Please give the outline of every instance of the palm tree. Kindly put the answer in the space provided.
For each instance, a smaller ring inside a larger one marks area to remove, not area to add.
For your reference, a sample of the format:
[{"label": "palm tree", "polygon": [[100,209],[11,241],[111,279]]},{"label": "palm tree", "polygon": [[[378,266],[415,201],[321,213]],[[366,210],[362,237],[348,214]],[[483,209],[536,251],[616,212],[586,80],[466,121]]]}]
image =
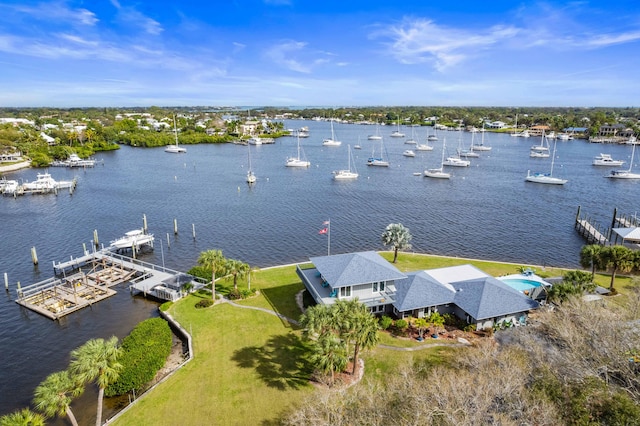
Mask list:
[{"label": "palm tree", "polygon": [[409,232],[408,228],[406,228],[401,224],[395,224],[394,223],[387,225],[384,232],[381,237],[382,241],[385,246],[393,246],[394,252],[394,256],[393,263],[396,263],[399,249],[409,249],[412,247],[409,243],[413,237]]},{"label": "palm tree", "polygon": [[601,265],[602,246],[595,244],[590,244],[582,247],[580,254],[580,263],[582,267],[587,268],[591,268],[591,279],[593,280],[595,276],[595,271]]},{"label": "palm tree", "polygon": [[211,268],[212,272],[212,296],[214,301],[216,300],[215,289],[215,282],[216,272],[223,269],[225,263],[224,257],[221,250],[208,250],[201,253],[198,259],[197,263],[207,268]]},{"label": "palm tree", "polygon": [[621,245],[614,245],[603,249],[601,256],[604,264],[612,270],[609,290],[614,290],[615,279],[617,271],[625,272],[630,270],[633,268],[635,255],[634,255],[633,251],[626,247]]},{"label": "palm tree", "polygon": [[311,363],[324,373],[331,373],[331,384],[333,384],[335,380],[335,372],[344,370],[348,362],[346,344],[333,334],[329,334],[325,335],[316,342],[314,352],[311,354],[310,359]]},{"label": "palm tree", "polygon": [[41,414],[33,412],[27,408],[23,409],[0,417],[0,426],[45,426],[45,418]]},{"label": "palm tree", "polygon": [[74,426],[78,425],[77,421],[70,407],[72,399],[81,395],[84,390],[84,383],[74,380],[67,370],[50,374],[34,391],[34,401],[35,408],[43,413],[48,417],[53,417],[57,415],[63,417],[66,415]]},{"label": "palm tree", "polygon": [[355,374],[357,369],[359,352],[364,349],[368,349],[374,347],[378,342],[379,338],[378,334],[379,324],[376,318],[368,311],[367,307],[356,299],[350,300],[338,300],[332,307],[336,312],[333,316],[337,322],[341,338],[346,342],[348,351],[350,345],[353,345],[353,361],[352,374]]},{"label": "palm tree", "polygon": [[250,268],[248,264],[234,259],[229,259],[226,263],[226,272],[233,276],[234,290],[238,291],[237,280],[238,278],[242,278],[246,276],[250,272]]},{"label": "palm tree", "polygon": [[334,311],[331,306],[323,305],[316,305],[307,309],[304,314],[300,318],[300,324],[304,329],[303,333],[307,338],[318,339],[327,334],[333,332],[337,334]]},{"label": "palm tree", "polygon": [[71,352],[71,356],[70,369],[71,373],[77,376],[81,382],[86,383],[95,381],[99,388],[96,422],[96,426],[102,425],[102,410],[104,391],[107,386],[117,380],[120,372],[123,367],[118,361],[122,351],[118,346],[118,338],[114,336],[108,340],[100,339],[93,339],[86,342],[85,344]]}]

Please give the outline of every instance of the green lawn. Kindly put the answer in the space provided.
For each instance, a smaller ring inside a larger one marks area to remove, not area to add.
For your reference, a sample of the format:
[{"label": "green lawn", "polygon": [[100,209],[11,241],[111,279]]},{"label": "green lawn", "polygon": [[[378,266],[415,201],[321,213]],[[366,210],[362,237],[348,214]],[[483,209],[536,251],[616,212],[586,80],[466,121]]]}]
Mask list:
[{"label": "green lawn", "polygon": [[[112,423],[123,425],[201,425],[205,424],[234,425],[273,424],[282,412],[317,389],[308,383],[313,367],[305,359],[306,349],[298,328],[274,316],[261,311],[239,308],[223,303],[204,309],[195,309],[194,306],[201,296],[193,295],[172,305],[169,311],[193,337],[195,358],[166,381],[138,401],[137,405]],[[270,309],[297,320],[301,314],[295,302],[295,295],[304,288],[295,272],[295,265],[254,271],[251,278],[251,287],[259,290],[258,296],[239,302],[239,304]],[[420,363],[435,364],[447,362],[453,353],[465,349],[457,347],[437,347],[412,351],[397,351],[377,346],[374,350],[361,354],[366,363],[365,380],[384,381],[388,374],[393,374],[399,365]],[[533,266],[541,276],[562,276],[563,269],[537,267],[533,265],[518,265],[484,261],[400,253],[396,266],[403,271],[434,268],[470,263],[493,276],[516,273],[520,266]],[[420,343],[382,336],[382,344],[400,347],[418,347]],[[234,286],[231,280],[222,280],[216,284],[217,289],[225,293]],[[628,287],[628,278],[618,278],[617,287],[622,291]],[[608,276],[598,275],[596,281],[608,288]],[[383,257],[391,261],[394,253],[382,253]],[[240,288],[247,288],[247,279],[238,282]]]}]

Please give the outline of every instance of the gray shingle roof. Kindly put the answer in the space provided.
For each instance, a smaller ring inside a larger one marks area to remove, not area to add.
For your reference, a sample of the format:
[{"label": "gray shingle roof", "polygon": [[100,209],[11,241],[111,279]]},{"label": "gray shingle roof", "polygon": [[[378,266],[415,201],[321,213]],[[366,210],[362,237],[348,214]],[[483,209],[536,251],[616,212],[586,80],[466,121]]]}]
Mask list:
[{"label": "gray shingle roof", "polygon": [[396,296],[394,306],[400,311],[408,311],[416,309],[452,303],[456,294],[455,292],[435,279],[424,271],[408,273],[406,279],[399,280],[395,282],[396,290]]},{"label": "gray shingle roof", "polygon": [[501,281],[488,275],[486,278],[482,278],[452,283],[456,291],[454,303],[463,310],[477,320],[487,319],[530,310],[539,307],[539,303],[525,296]]},{"label": "gray shingle roof", "polygon": [[336,288],[361,284],[383,281],[398,280],[407,277],[377,253],[372,251],[367,252],[351,253],[309,258],[310,260],[332,288]]}]

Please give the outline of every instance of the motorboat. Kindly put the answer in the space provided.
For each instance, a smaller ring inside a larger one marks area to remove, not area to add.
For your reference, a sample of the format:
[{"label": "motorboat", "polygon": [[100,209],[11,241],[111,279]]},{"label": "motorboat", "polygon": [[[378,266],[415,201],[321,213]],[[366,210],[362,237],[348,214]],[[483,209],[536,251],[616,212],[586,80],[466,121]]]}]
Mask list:
[{"label": "motorboat", "polygon": [[79,157],[76,153],[71,153],[67,161],[68,166],[71,167],[92,167],[96,164],[94,159],[83,159]]},{"label": "motorboat", "polygon": [[127,232],[124,236],[110,242],[110,247],[117,250],[122,249],[130,249],[135,246],[137,248],[142,245],[147,244],[152,244],[154,240],[153,234],[149,234],[145,233],[144,229],[138,229]]},{"label": "motorboat", "polygon": [[[254,136],[254,137],[249,138],[247,143],[250,145],[262,145],[263,143],[262,139]],[[300,137],[299,134],[298,137]]]},{"label": "motorboat", "polygon": [[414,151],[409,149],[403,152],[403,156],[408,157],[415,157],[416,155]]},{"label": "motorboat", "polygon": [[35,181],[31,182],[27,182],[23,183],[22,187],[25,191],[30,192],[43,192],[56,191],[57,189],[68,188],[72,187],[75,183],[72,181],[57,181],[48,173],[38,173]]},{"label": "motorboat", "polygon": [[592,165],[597,166],[619,166],[623,165],[626,161],[612,159],[611,155],[609,154],[605,154],[601,153],[593,159]]},{"label": "motorboat", "polygon": [[19,187],[19,182],[16,180],[9,180],[4,179],[0,180],[0,191],[3,195],[7,194],[9,195],[13,195],[18,191]]},{"label": "motorboat", "polygon": [[427,138],[428,141],[438,141],[438,137],[436,135],[430,134],[432,135],[428,135]]}]

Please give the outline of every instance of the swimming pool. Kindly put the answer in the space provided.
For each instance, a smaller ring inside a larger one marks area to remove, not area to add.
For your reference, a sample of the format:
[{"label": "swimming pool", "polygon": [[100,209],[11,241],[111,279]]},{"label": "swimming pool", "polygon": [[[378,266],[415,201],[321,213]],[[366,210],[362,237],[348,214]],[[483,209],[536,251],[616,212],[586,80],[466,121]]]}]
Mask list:
[{"label": "swimming pool", "polygon": [[519,291],[524,291],[529,290],[536,287],[541,287],[542,283],[537,281],[521,278],[510,278],[506,279],[501,279],[504,283],[515,289]]}]

